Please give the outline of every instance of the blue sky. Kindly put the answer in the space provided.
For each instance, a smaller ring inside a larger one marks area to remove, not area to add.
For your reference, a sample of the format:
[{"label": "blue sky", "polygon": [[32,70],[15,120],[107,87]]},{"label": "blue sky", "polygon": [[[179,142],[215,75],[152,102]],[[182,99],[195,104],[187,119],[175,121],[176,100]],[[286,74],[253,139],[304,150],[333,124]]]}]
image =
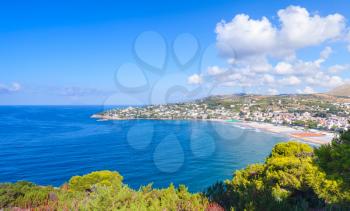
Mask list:
[{"label": "blue sky", "polygon": [[[347,48],[350,42],[348,19],[350,18],[350,4],[346,1],[226,1],[222,0],[214,1],[193,0],[181,1],[15,1],[0,1],[0,104],[54,104],[137,104],[160,103],[172,100],[185,100],[213,94],[223,94],[245,92],[267,94],[290,93],[309,93],[325,91],[343,83],[347,83],[350,76],[350,53]],[[300,23],[295,24],[294,17],[301,17]]]}]

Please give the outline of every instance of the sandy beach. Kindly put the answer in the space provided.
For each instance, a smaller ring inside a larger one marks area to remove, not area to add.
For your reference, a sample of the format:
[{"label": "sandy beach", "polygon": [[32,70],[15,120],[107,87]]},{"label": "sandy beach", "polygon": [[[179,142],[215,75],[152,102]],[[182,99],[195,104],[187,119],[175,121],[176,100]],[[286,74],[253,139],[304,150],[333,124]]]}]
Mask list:
[{"label": "sandy beach", "polygon": [[315,144],[327,144],[331,142],[335,135],[334,133],[324,131],[312,130],[307,130],[300,128],[295,128],[287,126],[278,125],[274,125],[269,123],[251,122],[235,122],[231,124],[234,124],[239,125],[243,127],[246,127],[253,128],[272,133],[280,134],[290,138],[290,140],[298,140],[304,142]]}]

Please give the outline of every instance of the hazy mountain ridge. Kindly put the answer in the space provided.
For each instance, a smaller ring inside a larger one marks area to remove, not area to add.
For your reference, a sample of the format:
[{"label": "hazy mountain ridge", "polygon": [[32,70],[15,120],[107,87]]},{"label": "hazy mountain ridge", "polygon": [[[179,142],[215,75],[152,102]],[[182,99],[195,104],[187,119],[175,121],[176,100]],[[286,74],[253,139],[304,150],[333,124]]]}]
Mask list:
[{"label": "hazy mountain ridge", "polygon": [[350,84],[344,84],[329,91],[327,94],[331,95],[338,96],[350,97]]},{"label": "hazy mountain ridge", "polygon": [[215,103],[222,102],[242,101],[257,100],[268,100],[266,101],[275,100],[281,100],[296,99],[303,100],[301,99],[310,100],[321,100],[329,102],[346,103],[350,103],[350,84],[349,86],[349,90],[345,90],[349,92],[349,95],[334,94],[330,92],[326,93],[304,94],[291,94],[269,95],[248,94],[244,94],[221,95],[210,96],[196,101],[199,102],[206,102],[204,103],[217,102]]}]

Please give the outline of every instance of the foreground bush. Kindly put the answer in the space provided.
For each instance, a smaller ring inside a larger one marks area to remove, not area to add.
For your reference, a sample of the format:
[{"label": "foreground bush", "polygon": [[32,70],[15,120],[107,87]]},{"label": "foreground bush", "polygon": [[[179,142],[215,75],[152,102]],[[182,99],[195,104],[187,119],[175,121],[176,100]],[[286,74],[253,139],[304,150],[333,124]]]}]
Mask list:
[{"label": "foreground bush", "polygon": [[100,171],[98,172],[93,172],[84,176],[76,176],[72,177],[69,181],[69,186],[70,190],[75,191],[89,191],[96,186],[104,186],[111,187],[119,189],[123,186],[122,182],[123,178],[118,172],[104,171]]},{"label": "foreground bush", "polygon": [[207,199],[199,194],[195,194],[189,193],[186,187],[181,185],[178,189],[172,185],[165,189],[155,189],[150,185],[141,188],[137,192],[122,183],[122,177],[117,172],[105,171],[91,173],[83,176],[76,176],[71,178],[68,184],[59,189],[55,189],[51,187],[45,187],[39,186],[26,182],[19,182],[12,184],[2,184],[0,187],[0,208],[11,208],[15,207],[28,208],[35,208],[39,210],[102,210],[106,211],[111,210],[204,210],[208,207],[208,203]]},{"label": "foreground bush", "polygon": [[349,131],[334,140],[331,144],[323,146],[314,150],[309,145],[295,142],[281,143],[277,144],[273,149],[270,155],[263,164],[256,164],[250,165],[245,169],[236,171],[233,179],[213,185],[206,190],[206,195],[210,200],[218,203],[227,209],[246,210],[311,210],[315,209],[344,210],[350,210],[350,190],[348,182],[350,156],[349,151],[350,141],[344,140],[344,138],[349,138]]},{"label": "foreground bush", "polygon": [[0,184],[0,208],[9,207],[37,207],[47,203],[49,199],[49,193],[54,190],[52,187],[39,187],[32,183],[28,182],[21,182],[23,181],[12,184]]}]

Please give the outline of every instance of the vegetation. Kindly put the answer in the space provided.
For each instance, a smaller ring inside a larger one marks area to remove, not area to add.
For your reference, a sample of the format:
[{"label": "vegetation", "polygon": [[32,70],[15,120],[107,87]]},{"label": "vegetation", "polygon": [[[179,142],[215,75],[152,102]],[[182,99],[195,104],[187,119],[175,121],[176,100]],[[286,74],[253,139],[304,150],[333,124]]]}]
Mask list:
[{"label": "vegetation", "polygon": [[311,129],[317,129],[318,127],[318,123],[316,121],[310,120],[305,121],[301,120],[295,120],[297,121],[294,121],[293,120],[292,125],[297,126],[306,127],[304,128]]},{"label": "vegetation", "polygon": [[311,148],[309,145],[295,142],[281,143],[277,144],[273,149],[270,155],[263,164],[253,164],[242,170],[236,171],[233,179],[220,183],[214,185],[206,190],[206,195],[210,201],[214,201],[227,209],[234,208],[237,210],[305,210],[318,209],[341,210],[350,210],[350,132],[343,132],[339,138],[334,139],[332,143],[315,149]]},{"label": "vegetation", "polygon": [[111,210],[205,210],[208,205],[208,200],[199,194],[190,194],[185,186],[180,186],[176,189],[173,185],[165,189],[153,189],[151,185],[146,186],[137,191],[130,188],[126,185],[122,183],[122,177],[116,172],[104,171],[90,173],[84,176],[75,176],[65,185],[60,188],[45,187],[39,186],[26,182],[19,182],[12,184],[4,184],[0,186],[0,208],[7,208],[19,207],[24,208],[35,208],[39,210],[102,210],[106,211]]},{"label": "vegetation", "polygon": [[350,210],[350,132],[342,132],[331,144],[312,149],[309,145],[295,142],[280,143],[276,145],[264,163],[250,165],[244,169],[236,171],[233,179],[217,183],[207,189],[204,194],[198,193],[189,193],[186,187],[181,185],[177,189],[172,185],[165,189],[154,189],[151,184],[134,191],[122,182],[123,178],[118,172],[104,171],[95,172],[82,176],[76,176],[71,178],[68,183],[59,188],[38,186],[32,183],[26,182],[0,184],[0,208],[9,209],[16,207],[25,208],[33,208],[37,210],[219,210],[223,208],[230,210]]}]

